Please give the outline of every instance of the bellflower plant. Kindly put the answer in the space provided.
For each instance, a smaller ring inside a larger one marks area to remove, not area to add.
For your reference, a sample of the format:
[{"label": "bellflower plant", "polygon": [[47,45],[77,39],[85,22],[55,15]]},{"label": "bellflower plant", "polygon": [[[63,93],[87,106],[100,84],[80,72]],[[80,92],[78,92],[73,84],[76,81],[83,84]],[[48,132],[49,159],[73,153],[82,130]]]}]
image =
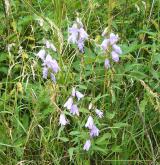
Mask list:
[{"label": "bellflower plant", "polygon": [[82,92],[76,91],[75,94],[78,100],[78,101],[85,96],[81,93]]},{"label": "bellflower plant", "polygon": [[42,65],[48,67],[46,68],[50,68],[53,72],[53,73],[57,73],[60,69],[56,60],[55,59],[51,59],[53,58],[48,54],[44,60]]},{"label": "bellflower plant", "polygon": [[[51,80],[55,83],[56,81],[55,74],[59,72],[57,71],[60,71],[60,68],[56,60],[51,57],[51,55],[49,55],[45,49],[41,49],[36,55],[39,59],[40,58],[43,63],[42,62],[43,70],[43,78],[46,79],[47,79],[48,75],[50,76]],[[56,51],[56,49],[54,45],[52,44],[54,43],[52,43],[47,40],[46,40],[45,44],[47,49],[53,49],[51,50]]]},{"label": "bellflower plant", "polygon": [[71,107],[70,112],[71,114],[79,116],[79,110],[76,104],[73,104]]},{"label": "bellflower plant", "polygon": [[68,109],[69,110],[70,110],[73,104],[73,99],[74,98],[70,97],[69,98],[64,105],[64,107]]},{"label": "bellflower plant", "polygon": [[98,109],[96,109],[95,112],[99,118],[102,118],[103,116],[103,112]]},{"label": "bellflower plant", "polygon": [[106,69],[109,69],[110,67],[110,61],[107,59],[105,59],[105,64],[104,64]]},{"label": "bellflower plant", "polygon": [[101,46],[102,50],[107,54],[104,65],[106,69],[109,69],[110,67],[110,62],[108,54],[111,54],[111,57],[114,62],[119,62],[119,55],[123,53],[122,52],[121,48],[117,45],[115,44],[118,42],[119,38],[118,34],[111,33],[109,36],[109,38],[107,38],[106,32],[105,30],[102,34],[103,38],[104,36],[105,38],[102,43]]},{"label": "bellflower plant", "polygon": [[[99,136],[99,134],[100,130],[97,128],[95,124],[92,116],[90,114],[85,125],[85,127],[89,129],[90,139],[93,138],[97,136]],[[94,109],[94,111],[99,118],[102,118],[103,116],[103,112],[100,110],[94,107],[92,103],[90,103],[88,108],[90,108],[88,109],[92,112],[91,108],[92,109]],[[85,145],[83,146],[86,146],[86,142]],[[86,150],[87,151],[90,149]]]},{"label": "bellflower plant", "polygon": [[65,116],[62,112],[60,115],[59,122],[61,126],[64,126],[68,124],[69,122],[65,117]]},{"label": "bellflower plant", "polygon": [[66,109],[70,110],[70,112],[71,114],[79,116],[79,111],[78,107],[74,102],[74,100],[75,96],[78,100],[79,101],[82,97],[83,99],[84,95],[78,91],[77,92],[76,88],[73,87],[72,90],[71,95],[67,101],[65,102],[64,107],[64,108],[68,108]]},{"label": "bellflower plant", "polygon": [[93,137],[100,135],[99,134],[99,129],[94,125],[93,125],[91,130],[90,131],[90,136]]},{"label": "bellflower plant", "polygon": [[88,38],[88,35],[86,31],[84,30],[83,25],[79,18],[77,18],[77,19],[71,28],[69,28],[68,32],[69,30],[69,33],[68,42],[74,44],[76,44],[80,51],[81,52],[83,53],[84,51],[84,44],[85,40],[89,39]]},{"label": "bellflower plant", "polygon": [[75,97],[76,96],[78,100],[78,101],[85,96],[80,92],[78,91],[73,87],[72,90],[72,96]]},{"label": "bellflower plant", "polygon": [[48,75],[48,71],[50,70],[50,76],[53,82],[56,82],[56,79],[54,74],[56,74],[60,69],[56,60],[55,59],[51,59],[53,58],[48,54],[43,61],[43,65],[42,63],[43,69],[43,78],[47,79]]},{"label": "bellflower plant", "polygon": [[46,79],[47,79],[48,73],[48,68],[44,66],[43,69],[43,78]]},{"label": "bellflower plant", "polygon": [[[92,138],[96,136],[99,136],[99,130],[94,123],[92,116],[89,116],[85,125],[85,127],[89,129],[90,131],[90,138]],[[87,146],[88,146],[87,143],[88,145],[88,141],[87,139],[86,143],[85,143],[83,148],[85,151],[85,149],[84,149],[86,145]],[[91,146],[91,144],[90,142],[89,148],[87,148],[88,150],[86,150],[87,152],[89,150],[90,146]]]},{"label": "bellflower plant", "polygon": [[86,140],[86,141],[84,145],[83,150],[84,150],[88,151],[91,145],[91,141],[90,140]]},{"label": "bellflower plant", "polygon": [[45,58],[45,55],[46,53],[44,49],[41,49],[37,54],[36,56],[42,60],[42,62]]},{"label": "bellflower plant", "polygon": [[85,125],[86,128],[92,129],[92,128],[94,124],[94,122],[92,116],[89,116],[87,120],[87,123]]}]

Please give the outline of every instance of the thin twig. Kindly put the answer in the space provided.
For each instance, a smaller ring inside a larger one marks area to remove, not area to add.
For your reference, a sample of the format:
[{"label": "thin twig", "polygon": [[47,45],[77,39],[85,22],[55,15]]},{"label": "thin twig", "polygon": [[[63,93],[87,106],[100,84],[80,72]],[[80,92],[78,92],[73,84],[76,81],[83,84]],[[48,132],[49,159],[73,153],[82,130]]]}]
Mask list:
[{"label": "thin twig", "polygon": [[139,101],[137,97],[136,100],[136,101],[140,116],[145,130],[145,132],[149,142],[152,154],[153,164],[154,165],[155,165],[156,161],[153,147],[151,139],[146,126],[144,117],[143,116],[142,111],[140,109]]}]

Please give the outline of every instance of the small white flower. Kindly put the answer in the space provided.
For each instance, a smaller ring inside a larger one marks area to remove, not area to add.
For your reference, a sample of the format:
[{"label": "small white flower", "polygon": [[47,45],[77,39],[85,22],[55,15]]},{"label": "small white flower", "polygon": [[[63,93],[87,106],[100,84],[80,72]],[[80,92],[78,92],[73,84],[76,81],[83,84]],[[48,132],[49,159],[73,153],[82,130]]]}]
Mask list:
[{"label": "small white flower", "polygon": [[71,108],[73,103],[73,99],[74,98],[70,97],[69,98],[64,105],[64,107],[66,107],[69,111]]},{"label": "small white flower", "polygon": [[103,116],[103,112],[98,109],[96,109],[95,112],[99,118],[102,118]]},{"label": "small white flower", "polygon": [[76,96],[78,100],[78,101],[85,96],[81,93],[82,92],[76,91]]},{"label": "small white flower", "polygon": [[105,37],[107,33],[108,29],[109,28],[105,28],[102,34],[103,37]]},{"label": "small white flower", "polygon": [[74,86],[72,89],[72,95],[74,98],[76,94],[76,90]]},{"label": "small white flower", "polygon": [[44,20],[40,18],[39,20],[38,18],[38,22],[41,27],[44,25]]},{"label": "small white flower", "polygon": [[47,40],[45,41],[46,47],[47,48],[49,49],[50,47],[52,50],[56,52],[57,50],[53,43],[52,43]]},{"label": "small white flower", "polygon": [[45,59],[45,55],[46,53],[44,49],[42,49],[35,55],[43,61]]},{"label": "small white flower", "polygon": [[83,24],[80,18],[78,18],[77,16],[76,21],[79,27],[83,28]]},{"label": "small white flower", "polygon": [[91,102],[88,107],[89,110],[91,110],[93,106],[93,104]]},{"label": "small white flower", "polygon": [[64,126],[70,122],[66,119],[64,114],[62,112],[60,115],[59,122],[61,126]]},{"label": "small white flower", "polygon": [[90,116],[89,116],[86,124],[85,125],[86,128],[92,129],[92,128],[94,124],[93,118]]},{"label": "small white flower", "polygon": [[50,45],[50,47],[51,49],[56,52],[58,50],[56,48],[53,44],[52,42]]}]

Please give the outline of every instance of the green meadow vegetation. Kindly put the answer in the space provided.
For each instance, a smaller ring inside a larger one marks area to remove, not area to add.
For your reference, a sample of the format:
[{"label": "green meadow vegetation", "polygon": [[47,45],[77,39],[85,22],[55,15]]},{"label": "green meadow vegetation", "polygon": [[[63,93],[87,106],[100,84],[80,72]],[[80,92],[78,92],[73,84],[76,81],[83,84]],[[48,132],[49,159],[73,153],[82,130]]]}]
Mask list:
[{"label": "green meadow vegetation", "polygon": [[[3,0],[0,4],[0,119],[0,165],[93,165],[160,165],[160,0]],[[68,30],[75,23],[76,19],[80,20],[78,26],[82,26],[88,35],[84,43],[80,43],[84,48],[84,52],[79,50],[76,44],[68,42],[68,38],[70,34]],[[122,51],[119,56],[119,60],[111,58],[110,49],[105,51],[101,50],[101,45],[105,37],[109,37],[111,33],[118,34],[119,38],[117,43]],[[49,62],[43,62],[36,53],[43,49],[58,63],[59,68],[54,67],[54,75],[51,70],[46,70],[53,75],[44,78],[45,66],[49,66]],[[67,100],[72,97],[79,108],[75,115],[64,106]],[[89,133],[90,129],[86,124],[89,116],[92,116],[98,132],[93,133],[94,137]],[[106,58],[110,58],[110,66],[104,68],[104,62]],[[46,39],[56,47],[45,46]],[[88,138],[91,143],[88,149],[84,146]],[[94,112],[97,109],[104,114],[100,117]],[[74,86],[79,93],[73,93]],[[62,114],[66,116],[66,122],[64,119]],[[105,29],[105,36],[102,35]]]}]

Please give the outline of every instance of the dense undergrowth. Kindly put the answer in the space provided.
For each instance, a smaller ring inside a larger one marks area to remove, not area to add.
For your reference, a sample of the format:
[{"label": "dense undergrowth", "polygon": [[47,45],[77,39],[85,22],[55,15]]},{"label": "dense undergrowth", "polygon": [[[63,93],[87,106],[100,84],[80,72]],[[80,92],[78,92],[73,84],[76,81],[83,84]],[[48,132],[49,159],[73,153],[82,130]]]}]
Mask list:
[{"label": "dense undergrowth", "polygon": [[[84,164],[111,164],[116,165],[127,164],[160,164],[160,86],[160,2],[156,0],[149,1],[133,0],[60,0],[44,1],[40,0],[36,1],[24,0],[20,1],[16,0],[4,0],[0,7],[0,17],[1,21],[0,32],[0,164],[4,165],[19,164],[53,164],[57,165],[62,164],[75,164],[79,165]],[[118,63],[111,62],[111,68],[105,70],[104,63],[104,58],[98,46],[102,43],[103,38],[101,35],[106,27],[108,27],[108,33],[112,31],[120,36],[119,44],[122,50],[122,54]],[[56,83],[53,83],[51,79],[43,79],[42,74],[42,62],[38,59],[36,55],[43,46],[46,39],[53,43],[57,49],[57,53],[49,50],[51,56],[58,61],[60,70],[56,75]],[[87,41],[85,42],[84,53],[79,52],[75,45],[68,43],[68,28],[71,27],[77,16],[81,19],[85,29],[89,36]],[[85,96],[78,103],[80,113],[79,117],[71,115],[64,107],[65,103],[72,91],[72,87],[76,87]],[[89,151],[84,151],[83,148],[85,142],[88,137],[88,131],[85,125],[89,114],[94,115],[94,120],[100,131],[98,136],[93,139]],[[59,116],[63,111],[70,122],[67,126],[61,126],[59,123]],[[99,119],[88,106],[92,104],[95,107],[103,111],[103,118]]]}]

